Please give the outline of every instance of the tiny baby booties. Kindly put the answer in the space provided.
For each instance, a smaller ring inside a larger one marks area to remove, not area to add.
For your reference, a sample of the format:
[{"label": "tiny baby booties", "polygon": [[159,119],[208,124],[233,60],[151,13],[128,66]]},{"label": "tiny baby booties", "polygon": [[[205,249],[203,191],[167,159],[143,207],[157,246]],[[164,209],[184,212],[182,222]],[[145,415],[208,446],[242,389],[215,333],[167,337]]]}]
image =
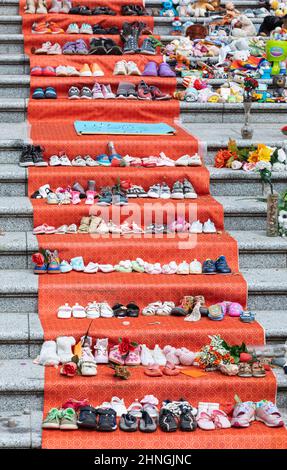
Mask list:
[{"label": "tiny baby booties", "polygon": [[73,356],[72,347],[76,344],[75,339],[71,336],[61,336],[56,339],[57,347],[57,352],[59,357],[60,363],[64,364],[65,363],[70,362]]},{"label": "tiny baby booties", "polygon": [[59,364],[60,360],[58,355],[57,354],[56,342],[54,341],[45,341],[42,346],[40,353],[35,362],[41,365],[46,366],[54,366]]}]

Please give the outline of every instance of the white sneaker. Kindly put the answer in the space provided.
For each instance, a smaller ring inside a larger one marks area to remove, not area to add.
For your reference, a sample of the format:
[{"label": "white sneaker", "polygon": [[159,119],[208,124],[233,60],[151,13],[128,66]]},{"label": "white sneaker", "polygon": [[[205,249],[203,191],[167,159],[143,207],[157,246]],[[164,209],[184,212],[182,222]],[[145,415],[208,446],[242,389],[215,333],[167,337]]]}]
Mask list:
[{"label": "white sneaker", "polygon": [[66,319],[71,318],[72,314],[72,309],[67,302],[65,305],[59,307],[58,310],[57,317],[62,319]]},{"label": "white sneaker", "polygon": [[202,233],[203,231],[203,224],[198,220],[194,222],[193,222],[190,227],[189,232],[192,233]]},{"label": "white sneaker", "polygon": [[113,73],[115,75],[127,75],[128,71],[127,70],[127,65],[126,61],[122,60],[123,61],[118,61],[115,65]]},{"label": "white sneaker", "polygon": [[112,397],[110,404],[111,408],[116,412],[117,416],[117,417],[121,417],[122,415],[127,413],[127,409],[125,404],[124,399],[121,399],[117,397]]},{"label": "white sneaker", "polygon": [[141,347],[141,363],[143,366],[147,366],[154,363],[154,360],[152,352],[145,344],[142,344]]},{"label": "white sneaker", "polygon": [[203,228],[203,232],[206,233],[216,233],[216,228],[214,223],[209,219],[204,223]]},{"label": "white sneaker", "polygon": [[197,153],[192,156],[188,156],[188,165],[191,166],[201,166],[202,164],[202,162],[200,157]]},{"label": "white sneaker", "polygon": [[72,316],[75,318],[85,318],[86,316],[86,312],[85,308],[77,303],[72,307]]},{"label": "white sneaker", "polygon": [[166,166],[171,167],[175,166],[175,161],[166,156],[164,152],[160,152],[157,166]]},{"label": "white sneaker", "polygon": [[71,162],[67,155],[62,155],[60,158],[60,162],[61,166],[71,166]]},{"label": "white sneaker", "polygon": [[76,76],[80,76],[80,72],[73,66],[66,66],[66,70],[67,76],[72,76],[72,77]]},{"label": "white sneaker", "polygon": [[57,155],[52,155],[49,159],[49,165],[52,166],[61,166],[61,162],[59,156]]},{"label": "white sneaker", "polygon": [[202,264],[196,259],[194,259],[190,264],[190,274],[201,274],[202,272]]},{"label": "white sneaker", "polygon": [[67,67],[62,65],[58,65],[60,66],[56,67],[56,76],[59,76],[64,77],[68,76],[68,74]]},{"label": "white sneaker", "polygon": [[126,64],[127,74],[130,75],[134,75],[141,76],[141,73],[138,67],[135,62],[131,61],[128,61]]},{"label": "white sneaker", "polygon": [[86,308],[86,317],[89,318],[99,318],[100,316],[100,307],[98,303],[96,302],[90,302],[92,303],[88,303],[88,305]]},{"label": "white sneaker", "polygon": [[111,308],[107,302],[103,302],[99,304],[100,312],[100,316],[104,318],[110,318],[114,316],[112,308]]},{"label": "white sneaker", "polygon": [[180,274],[185,275],[189,274],[190,267],[188,262],[184,261],[183,262],[179,264],[177,270],[176,274]]},{"label": "white sneaker", "polygon": [[187,166],[189,165],[189,161],[190,157],[189,155],[184,155],[180,157],[175,161],[175,165],[178,166]]},{"label": "white sneaker", "polygon": [[166,358],[162,350],[159,346],[160,345],[155,345],[155,347],[152,353],[154,360],[154,362],[160,366],[165,366],[167,361],[166,362]]},{"label": "white sneaker", "polygon": [[97,364],[106,364],[109,362],[108,353],[108,338],[103,338],[101,339],[97,339],[96,343],[94,347],[95,351],[95,360]]},{"label": "white sneaker", "polygon": [[87,273],[95,273],[97,272],[99,267],[98,263],[90,262],[89,262],[87,266],[84,268],[84,272]]}]

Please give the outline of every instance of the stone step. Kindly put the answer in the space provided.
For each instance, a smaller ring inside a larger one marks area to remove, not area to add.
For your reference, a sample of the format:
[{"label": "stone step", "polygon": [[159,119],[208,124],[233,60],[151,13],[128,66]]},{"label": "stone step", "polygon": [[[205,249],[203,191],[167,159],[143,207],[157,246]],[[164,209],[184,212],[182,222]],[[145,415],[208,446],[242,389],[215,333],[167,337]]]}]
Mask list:
[{"label": "stone step", "polygon": [[[12,75],[14,74],[6,75],[0,75],[0,98],[28,98],[30,95],[30,75]],[[207,82],[210,85],[215,89],[225,83],[225,80],[221,79],[208,79]],[[177,78],[177,85],[178,89],[183,89],[183,84],[182,86],[183,78]],[[258,81],[265,84],[272,85],[272,80],[259,80]]]},{"label": "stone step", "polygon": [[[282,310],[286,304],[287,286],[287,272],[286,268],[278,268],[263,269],[253,268],[251,269],[242,269],[243,276],[244,275],[248,285],[249,298],[248,303],[249,308],[255,311],[260,310]],[[34,275],[32,270],[0,270],[0,312],[37,312],[38,277]]]},{"label": "stone step", "polygon": [[[41,346],[44,340],[43,331],[39,317],[37,313],[16,313],[6,312],[0,314],[0,361],[8,358],[13,359],[35,359],[40,352]],[[283,345],[287,338],[287,314],[286,310],[279,311],[259,311],[255,312],[257,321],[262,325],[265,330],[266,342],[269,344]]]},{"label": "stone step", "polygon": [[[4,15],[11,16],[19,14],[19,0],[2,0],[0,4],[0,15]],[[247,8],[259,8],[260,6],[258,1],[254,0],[236,0],[233,2],[237,9],[241,10]],[[161,0],[145,0],[145,4],[147,8],[162,8]],[[221,3],[223,7],[228,1],[223,1]]]},{"label": "stone step", "polygon": [[[244,109],[242,103],[198,103],[180,102],[180,110],[183,123],[235,123],[242,123],[244,118]],[[286,119],[287,103],[253,103],[251,111],[251,115],[254,121],[258,123],[274,123],[275,118],[277,123],[286,123]],[[26,118],[28,100],[24,98],[0,98],[0,122],[23,122]]]},{"label": "stone step", "polygon": [[[39,449],[41,446],[41,435],[42,415],[42,411],[32,411],[33,407],[30,409],[9,411],[1,411],[0,420],[0,449],[30,449],[28,448]],[[9,422],[15,424],[15,426],[9,426]]]},{"label": "stone step", "polygon": [[[266,203],[254,197],[248,197],[244,195],[242,197],[238,196],[220,196],[216,198],[224,207],[225,215],[225,226],[226,230],[265,230],[266,222]],[[2,197],[0,200],[0,226],[5,231],[31,231],[33,228],[33,219],[32,221],[33,212],[32,205],[27,197]]]},{"label": "stone step", "polygon": [[[0,393],[0,410],[5,410],[21,412],[25,409],[29,409],[34,411],[43,410],[44,373],[44,367],[33,364],[32,359],[20,360],[1,360]],[[277,405],[282,408],[286,408],[287,388],[287,378],[282,369],[276,368],[274,371],[277,378],[278,389],[277,392]]]},{"label": "stone step", "polygon": [[[224,195],[240,196],[243,194],[246,196],[258,196],[262,195],[262,186],[258,173],[247,173],[243,171],[236,171],[226,168],[222,169],[214,168],[214,166],[208,166],[211,180],[211,193],[215,196],[226,196]],[[17,165],[13,164],[2,164],[0,176],[0,197],[15,196],[26,196],[28,193],[27,187],[28,183],[28,170]],[[283,192],[287,184],[287,171],[280,173],[274,173],[273,177],[274,187],[277,192]]]},{"label": "stone step", "polygon": [[[276,268],[286,268],[287,264],[286,260],[287,254],[287,239],[280,237],[267,237],[264,231],[239,231],[235,230],[230,232],[231,234],[238,242],[241,269],[257,268],[261,269]],[[7,232],[0,237],[0,270],[11,269],[28,269],[32,268],[31,255],[38,250],[37,238],[30,232]],[[53,236],[51,236],[51,242],[53,242]]]}]

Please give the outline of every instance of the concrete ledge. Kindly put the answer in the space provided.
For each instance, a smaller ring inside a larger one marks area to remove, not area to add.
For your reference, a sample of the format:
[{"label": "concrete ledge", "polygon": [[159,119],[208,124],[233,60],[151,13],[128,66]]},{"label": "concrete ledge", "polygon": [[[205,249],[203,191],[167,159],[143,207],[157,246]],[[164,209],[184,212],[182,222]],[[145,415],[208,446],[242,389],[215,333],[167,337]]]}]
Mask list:
[{"label": "concrete ledge", "polygon": [[[16,449],[41,448],[41,435],[42,413],[41,411],[31,412],[29,409],[25,410],[25,414],[20,412],[1,412],[0,417],[0,448],[3,449],[7,448],[12,449]],[[8,427],[8,420],[14,421],[17,425],[14,427]]]}]

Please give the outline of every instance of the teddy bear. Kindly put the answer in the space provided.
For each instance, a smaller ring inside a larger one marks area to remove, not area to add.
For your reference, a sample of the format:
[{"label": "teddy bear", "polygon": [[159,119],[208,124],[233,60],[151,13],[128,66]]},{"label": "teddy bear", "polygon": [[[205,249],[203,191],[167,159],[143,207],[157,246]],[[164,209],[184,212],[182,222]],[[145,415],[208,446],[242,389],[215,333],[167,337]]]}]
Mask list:
[{"label": "teddy bear", "polygon": [[239,10],[237,10],[232,2],[228,2],[225,7],[226,9],[226,13],[225,17],[228,18],[232,19],[236,17],[241,14],[240,13]]},{"label": "teddy bear", "polygon": [[272,80],[272,84],[274,88],[273,95],[275,97],[284,97],[285,93],[286,77],[282,75],[274,75]]},{"label": "teddy bear", "polygon": [[202,0],[197,0],[195,3],[191,4],[189,4],[188,8],[188,12],[193,15],[191,16],[199,17],[203,17],[206,15],[207,11],[215,11],[215,9],[213,5],[209,2]]},{"label": "teddy bear", "polygon": [[185,17],[189,16],[188,12],[187,11],[188,6],[190,2],[190,0],[180,0],[179,4],[176,9],[177,11],[177,15],[181,17]]},{"label": "teddy bear", "polygon": [[161,3],[163,8],[160,11],[160,16],[171,17],[177,16],[177,12],[175,8],[172,0],[167,0]]},{"label": "teddy bear", "polygon": [[240,15],[232,20],[231,24],[232,26],[232,36],[237,37],[256,36],[256,30],[254,25],[250,18],[244,15]]}]

